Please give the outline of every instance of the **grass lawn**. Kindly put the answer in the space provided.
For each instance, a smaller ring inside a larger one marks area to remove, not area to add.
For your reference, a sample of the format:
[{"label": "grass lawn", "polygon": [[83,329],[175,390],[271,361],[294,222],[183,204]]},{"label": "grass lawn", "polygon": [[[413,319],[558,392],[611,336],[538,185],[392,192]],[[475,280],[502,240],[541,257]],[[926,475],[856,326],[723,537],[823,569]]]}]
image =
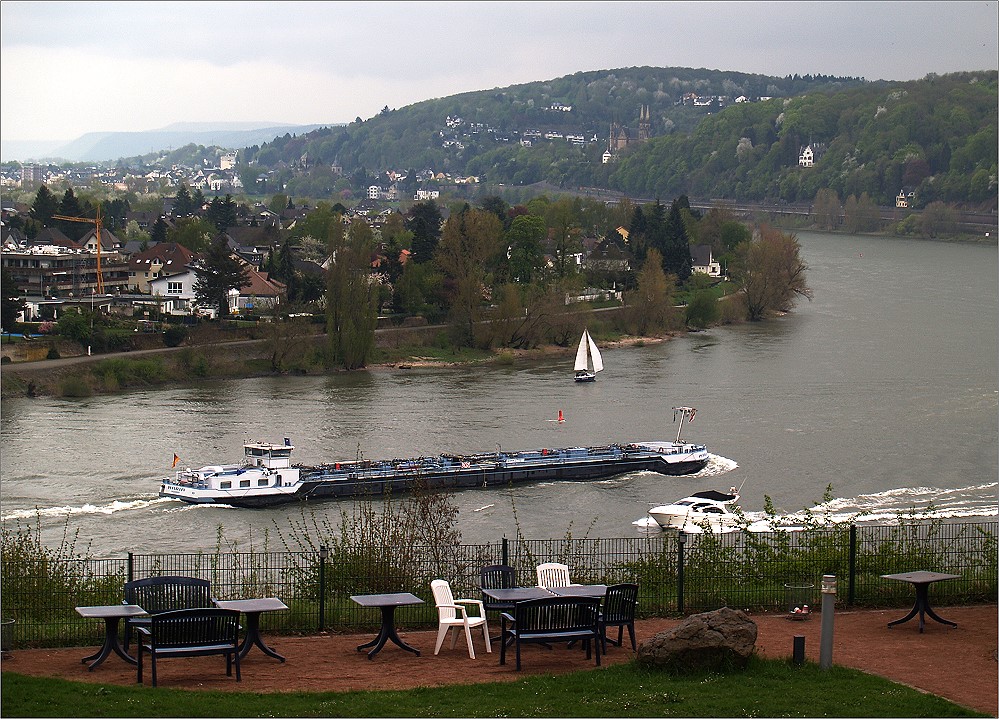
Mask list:
[{"label": "grass lawn", "polygon": [[673,676],[627,664],[557,676],[533,676],[513,682],[411,690],[333,693],[273,693],[213,692],[84,683],[3,673],[0,712],[4,717],[331,717],[758,717],[923,717],[990,716],[960,707],[948,701],[853,669],[836,667],[824,672],[815,663],[796,667],[785,661],[753,658],[747,670],[722,674],[707,673]]}]

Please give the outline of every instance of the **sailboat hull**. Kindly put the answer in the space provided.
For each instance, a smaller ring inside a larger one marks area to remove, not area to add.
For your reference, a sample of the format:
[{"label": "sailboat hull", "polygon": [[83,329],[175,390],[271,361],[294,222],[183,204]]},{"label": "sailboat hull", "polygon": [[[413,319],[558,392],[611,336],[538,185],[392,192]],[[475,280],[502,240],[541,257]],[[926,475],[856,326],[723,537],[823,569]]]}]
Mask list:
[{"label": "sailboat hull", "polygon": [[577,373],[574,378],[575,382],[593,382],[597,379],[595,373],[589,372],[585,372],[581,373]]}]

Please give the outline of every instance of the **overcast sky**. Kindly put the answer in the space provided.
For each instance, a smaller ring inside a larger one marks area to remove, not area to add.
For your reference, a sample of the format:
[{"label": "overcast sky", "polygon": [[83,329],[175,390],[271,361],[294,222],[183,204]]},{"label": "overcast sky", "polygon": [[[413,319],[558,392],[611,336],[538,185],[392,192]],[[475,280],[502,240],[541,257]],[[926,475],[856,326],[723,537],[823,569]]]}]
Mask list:
[{"label": "overcast sky", "polygon": [[302,124],[347,122],[435,97],[555,78],[581,71],[640,66],[707,68],[769,75],[820,74],[894,80],[920,79],[930,73],[997,69],[999,21],[996,1],[952,2],[59,2],[3,0],[0,6],[0,136],[4,140],[71,140],[87,132],[153,130],[178,122],[259,121]]}]

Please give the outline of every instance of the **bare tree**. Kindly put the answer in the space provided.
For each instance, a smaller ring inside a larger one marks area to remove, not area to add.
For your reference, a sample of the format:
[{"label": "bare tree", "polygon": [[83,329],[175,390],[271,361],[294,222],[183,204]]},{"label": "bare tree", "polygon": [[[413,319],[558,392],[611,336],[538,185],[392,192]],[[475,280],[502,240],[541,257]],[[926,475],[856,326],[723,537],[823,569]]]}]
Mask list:
[{"label": "bare tree", "polygon": [[732,274],[739,285],[748,320],[756,321],[790,310],[799,296],[811,299],[812,293],[806,282],[807,266],[800,256],[800,246],[795,236],[763,225],[752,240],[738,246]]}]

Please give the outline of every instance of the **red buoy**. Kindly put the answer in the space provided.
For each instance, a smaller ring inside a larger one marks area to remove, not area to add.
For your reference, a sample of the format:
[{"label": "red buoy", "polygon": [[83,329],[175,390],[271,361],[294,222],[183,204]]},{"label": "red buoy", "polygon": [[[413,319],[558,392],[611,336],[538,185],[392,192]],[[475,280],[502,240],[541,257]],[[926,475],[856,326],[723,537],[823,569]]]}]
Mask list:
[{"label": "red buoy", "polygon": [[565,421],[564,419],[563,412],[564,411],[560,410],[558,412],[558,419],[557,421],[561,423]]}]

